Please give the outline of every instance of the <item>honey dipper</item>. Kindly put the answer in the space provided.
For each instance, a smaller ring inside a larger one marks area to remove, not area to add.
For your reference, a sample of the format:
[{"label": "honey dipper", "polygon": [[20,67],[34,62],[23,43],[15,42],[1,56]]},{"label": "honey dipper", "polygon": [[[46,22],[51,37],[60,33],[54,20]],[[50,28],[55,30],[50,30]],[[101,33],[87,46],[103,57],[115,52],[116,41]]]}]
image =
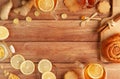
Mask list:
[{"label": "honey dipper", "polygon": [[[108,23],[103,24],[105,25],[99,27],[97,31],[98,32],[102,32],[104,29],[104,31],[108,29],[109,29]],[[118,22],[120,19],[120,13],[119,13],[111,20],[114,22]]]}]

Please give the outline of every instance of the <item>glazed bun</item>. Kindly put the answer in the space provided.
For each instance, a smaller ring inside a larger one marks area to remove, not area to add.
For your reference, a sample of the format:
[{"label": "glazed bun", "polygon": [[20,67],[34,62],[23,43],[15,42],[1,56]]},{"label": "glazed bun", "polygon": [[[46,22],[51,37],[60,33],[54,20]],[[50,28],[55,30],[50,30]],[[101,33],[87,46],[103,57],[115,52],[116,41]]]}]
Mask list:
[{"label": "glazed bun", "polygon": [[101,52],[103,56],[103,57],[112,62],[120,62],[120,34],[116,34],[112,36],[102,42],[101,47]]}]

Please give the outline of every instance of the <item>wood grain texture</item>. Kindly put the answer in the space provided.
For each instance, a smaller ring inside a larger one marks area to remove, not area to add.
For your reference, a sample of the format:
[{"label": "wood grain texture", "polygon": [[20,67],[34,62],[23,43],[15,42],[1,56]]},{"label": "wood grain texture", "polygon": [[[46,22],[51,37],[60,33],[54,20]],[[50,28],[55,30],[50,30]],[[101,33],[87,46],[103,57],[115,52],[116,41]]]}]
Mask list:
[{"label": "wood grain texture", "polygon": [[[8,28],[10,32],[10,37],[6,40],[8,45],[14,45],[14,46],[16,50],[16,54],[20,54],[24,56],[26,60],[31,60],[35,63],[36,67],[36,71],[31,75],[27,76],[24,75],[18,70],[13,69],[10,64],[10,59],[3,61],[0,65],[3,65],[5,69],[17,75],[22,79],[41,79],[41,74],[38,72],[37,67],[38,62],[43,58],[46,58],[52,61],[53,65],[53,69],[52,72],[54,72],[57,77],[57,79],[63,79],[65,73],[69,70],[73,70],[79,74],[79,79],[84,79],[82,74],[83,72],[83,68],[79,65],[81,64],[75,62],[79,62],[85,64],[81,66],[83,66],[88,63],[97,62],[101,63],[99,55],[99,35],[96,31],[96,30],[99,25],[99,21],[90,21],[85,27],[81,27],[79,26],[80,22],[79,18],[83,15],[90,16],[97,10],[94,8],[88,9],[84,9],[81,11],[75,13],[69,12],[69,11],[64,5],[63,0],[58,0],[58,4],[56,8],[53,12],[49,13],[45,13],[41,12],[39,17],[35,17],[34,14],[35,8],[33,7],[31,11],[27,16],[28,16],[32,17],[33,21],[31,22],[26,22],[24,17],[16,14],[12,11],[10,12],[9,19],[8,21],[0,21],[0,25],[2,25]],[[102,64],[105,68],[107,75],[106,79],[116,79],[120,78],[119,73],[120,72],[119,68],[120,64],[103,63]],[[18,25],[12,24],[12,20],[17,17],[20,19],[20,23]],[[65,13],[69,16],[66,20],[62,20],[60,16],[63,13]],[[95,17],[99,17],[104,18],[110,16],[111,13],[104,15],[100,14]],[[14,2],[14,7],[17,7],[19,3],[18,0],[13,0]],[[8,79],[3,76],[2,71],[1,70],[0,73],[0,79]],[[0,0],[0,6],[4,4],[7,0]]]},{"label": "wood grain texture", "polygon": [[40,21],[34,20],[36,21],[33,21],[29,23],[25,21],[20,21],[20,24],[18,25],[13,24],[12,21],[0,21],[0,25],[4,25],[5,26],[9,29],[10,33],[10,37],[6,40],[9,41],[43,41],[41,42],[46,41],[44,42],[49,41],[71,41],[69,42],[74,41],[80,41],[78,42],[82,41],[84,42],[87,41],[98,41],[98,32],[97,34],[96,29],[99,23],[98,21],[91,21],[88,23],[87,23],[85,27],[81,27],[79,26],[80,22],[81,21],[76,21],[72,20],[68,21],[58,21],[50,20],[48,21],[44,20]]},{"label": "wood grain texture", "polygon": [[[46,58],[52,61],[53,62],[64,62],[68,63],[67,62],[71,63],[76,61],[87,62],[94,62],[98,60],[97,57],[98,59],[97,55],[98,57],[97,53],[99,51],[95,49],[99,49],[96,47],[98,47],[96,42],[8,42],[8,45],[12,45],[14,46],[16,50],[16,54],[20,54],[24,56],[27,59],[29,59],[35,62],[39,62],[40,59],[45,58]],[[8,62],[8,61],[9,60],[5,61]]]}]

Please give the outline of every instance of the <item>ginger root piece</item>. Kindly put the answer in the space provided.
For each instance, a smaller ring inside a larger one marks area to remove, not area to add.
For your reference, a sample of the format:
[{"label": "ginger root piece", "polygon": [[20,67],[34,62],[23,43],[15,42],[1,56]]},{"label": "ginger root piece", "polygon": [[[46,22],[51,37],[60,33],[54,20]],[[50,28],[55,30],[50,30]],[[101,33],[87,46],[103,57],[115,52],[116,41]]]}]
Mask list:
[{"label": "ginger root piece", "polygon": [[27,1],[26,0],[22,0],[21,3],[23,5],[25,5]]},{"label": "ginger root piece", "polygon": [[5,77],[6,77],[10,74],[9,71],[5,70],[3,72]]},{"label": "ginger root piece", "polygon": [[107,1],[100,1],[98,5],[98,7],[97,7],[99,12],[105,14],[109,12],[111,7],[109,2]]},{"label": "ginger root piece", "polygon": [[26,3],[24,3],[26,4],[13,10],[16,14],[19,14],[23,16],[26,16],[31,9],[34,4],[34,0],[30,0]]},{"label": "ginger root piece", "polygon": [[79,79],[77,74],[73,71],[67,71],[69,72],[65,73],[64,78],[65,79]]},{"label": "ginger root piece", "polygon": [[7,20],[11,9],[13,5],[12,0],[8,0],[10,1],[8,2],[2,6],[0,13],[0,16],[1,20]]}]

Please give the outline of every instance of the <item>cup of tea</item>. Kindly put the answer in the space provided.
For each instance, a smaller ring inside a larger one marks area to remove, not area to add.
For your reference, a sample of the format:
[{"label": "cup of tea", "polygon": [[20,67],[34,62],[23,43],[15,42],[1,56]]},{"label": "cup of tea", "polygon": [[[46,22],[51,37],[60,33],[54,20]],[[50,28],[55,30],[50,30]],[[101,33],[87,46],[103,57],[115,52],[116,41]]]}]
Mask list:
[{"label": "cup of tea", "polygon": [[50,12],[54,10],[57,4],[57,0],[34,0],[34,6],[39,10],[43,12]]},{"label": "cup of tea", "polygon": [[96,63],[93,63],[86,65],[83,71],[84,73],[84,79],[105,79],[105,71],[104,67],[100,64]]},{"label": "cup of tea", "polygon": [[4,61],[6,59],[10,58],[12,56],[12,52],[10,50],[8,46],[5,42],[0,42],[0,61]]}]

